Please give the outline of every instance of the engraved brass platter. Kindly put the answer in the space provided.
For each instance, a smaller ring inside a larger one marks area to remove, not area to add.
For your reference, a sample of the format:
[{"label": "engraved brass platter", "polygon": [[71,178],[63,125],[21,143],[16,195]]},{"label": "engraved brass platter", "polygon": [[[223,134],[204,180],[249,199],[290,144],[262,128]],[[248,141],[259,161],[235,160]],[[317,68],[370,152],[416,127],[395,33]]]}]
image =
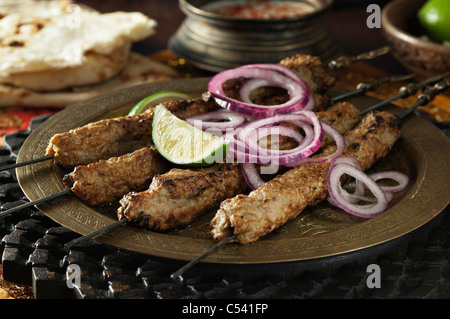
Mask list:
[{"label": "engraved brass platter", "polygon": [[[305,210],[299,217],[255,243],[250,245],[228,244],[208,257],[205,262],[234,265],[298,262],[309,262],[329,257],[338,259],[343,255],[383,246],[412,232],[432,220],[449,204],[450,159],[450,139],[429,122],[415,115],[410,117],[403,123],[402,136],[388,157],[375,166],[373,170],[396,169],[407,173],[411,179],[409,187],[397,195],[392,206],[383,214],[373,219],[361,219],[333,209],[324,204]],[[18,157],[19,162],[43,156],[48,143],[52,136],[100,119],[124,114],[137,102],[148,95],[163,90],[182,91],[198,97],[206,90],[209,78],[201,78],[152,83],[114,92],[71,106],[51,117],[34,131],[24,143]],[[122,226],[100,236],[96,240],[117,247],[154,256],[186,261],[192,260],[214,245],[209,236],[209,222],[215,212],[210,212],[187,227],[164,233],[157,233],[128,226]],[[83,235],[115,222],[114,204],[97,210],[87,206],[74,197],[68,196],[37,206],[41,211],[55,221],[73,231]],[[62,177],[65,172],[50,161],[16,169],[19,183],[27,197],[32,201],[63,190]],[[364,96],[351,100],[362,109],[374,104],[378,101]]]}]

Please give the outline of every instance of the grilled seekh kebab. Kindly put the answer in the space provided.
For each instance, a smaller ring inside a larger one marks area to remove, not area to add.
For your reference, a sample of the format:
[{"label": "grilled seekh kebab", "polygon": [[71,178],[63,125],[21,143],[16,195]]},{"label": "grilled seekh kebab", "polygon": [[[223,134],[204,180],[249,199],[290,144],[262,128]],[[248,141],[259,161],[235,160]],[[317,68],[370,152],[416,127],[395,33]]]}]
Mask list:
[{"label": "grilled seekh kebab", "polygon": [[[119,157],[115,157],[86,165],[77,166],[74,171],[65,176],[64,181],[64,185],[72,190],[73,194],[88,205],[95,206],[112,202],[120,198],[129,192],[134,191],[141,191],[147,189],[155,175],[165,173],[174,166],[161,156],[154,146],[150,147],[145,147],[136,151]],[[317,113],[318,118],[325,123],[330,125],[342,134],[355,126],[360,121],[360,112],[354,105],[348,102],[342,102],[333,106],[326,111]],[[280,148],[287,148],[292,147],[292,141],[287,138],[279,137]],[[192,170],[187,170],[195,175],[197,173]],[[324,143],[328,142],[326,137]]]},{"label": "grilled seekh kebab", "polygon": [[[150,230],[165,231],[172,228],[189,224],[195,219],[209,210],[219,206],[222,201],[244,192],[249,188],[238,163],[224,163],[201,169],[181,169],[175,168],[164,174],[155,176],[148,190],[141,192],[132,192],[123,197],[120,202],[121,206],[118,211],[118,219],[127,218],[131,224],[140,226]],[[320,120],[332,126],[342,134],[354,127],[360,120],[359,110],[350,103],[344,102],[335,105],[326,111],[316,113]],[[292,147],[291,141],[287,139],[280,139],[280,148]],[[330,139],[324,139],[322,146],[331,143]]]},{"label": "grilled seekh kebab", "polygon": [[236,163],[221,163],[210,167],[199,169],[181,169],[175,168],[164,174],[155,176],[148,190],[140,193],[132,192],[123,197],[120,202],[121,206],[117,213],[119,220],[127,218],[131,224],[155,231],[165,231],[177,227],[187,225],[208,210],[219,206],[224,199],[229,198],[246,191],[248,187],[241,171],[240,164]]},{"label": "grilled seekh kebab", "polygon": [[[276,177],[248,195],[241,194],[223,201],[219,209],[210,224],[211,234],[215,240],[220,241],[235,235],[233,240],[243,244],[257,241],[260,237],[264,236],[298,216],[307,206],[314,205],[325,199],[327,195],[327,179],[330,162],[323,163],[310,163],[298,166]],[[345,133],[346,148],[343,156],[350,156],[356,158],[365,171],[388,154],[394,144],[400,136],[400,130],[396,116],[386,112],[376,112],[367,114],[356,128]],[[335,145],[329,144],[318,156],[322,156],[334,151]]]},{"label": "grilled seekh kebab", "polygon": [[[53,136],[49,143],[46,153],[46,155],[53,155],[56,164],[65,167],[72,167],[89,164],[101,160],[105,160],[115,156],[120,156],[146,146],[150,146],[152,141],[151,137],[153,114],[154,108],[149,108],[146,112],[131,116],[126,116],[110,119],[106,119],[91,123],[81,127]],[[168,110],[181,119],[185,119],[192,116],[216,110],[220,107],[208,95],[204,97],[190,100],[175,100],[162,103]]]},{"label": "grilled seekh kebab", "polygon": [[91,206],[95,206],[110,203],[120,198],[127,193],[133,191],[138,191],[146,189],[155,175],[165,173],[174,166],[160,155],[155,146],[145,147],[131,153],[117,157],[113,157],[107,160],[102,160],[91,164],[78,166],[70,173],[64,176],[63,182],[66,187],[71,189],[73,194],[82,201]]}]

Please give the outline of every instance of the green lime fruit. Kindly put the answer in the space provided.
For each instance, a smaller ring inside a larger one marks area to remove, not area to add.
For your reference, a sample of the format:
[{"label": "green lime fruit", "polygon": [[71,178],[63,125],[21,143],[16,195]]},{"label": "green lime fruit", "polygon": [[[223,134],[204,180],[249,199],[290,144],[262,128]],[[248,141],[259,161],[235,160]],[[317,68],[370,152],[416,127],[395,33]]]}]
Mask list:
[{"label": "green lime fruit", "polygon": [[152,136],[153,142],[161,155],[169,161],[176,164],[186,166],[206,166],[218,163],[223,162],[226,155],[229,149],[229,142],[222,138],[201,130],[180,119],[175,116],[162,105],[160,104],[155,107],[154,116],[152,126]]},{"label": "green lime fruit", "polygon": [[426,31],[429,37],[434,41],[442,43],[443,42],[450,41],[450,0],[429,0],[424,4],[418,12],[418,18],[420,22]]},{"label": "green lime fruit", "polygon": [[133,115],[145,112],[148,108],[159,104],[166,101],[177,100],[189,99],[193,98],[189,95],[184,93],[172,91],[162,91],[151,95],[143,99],[134,106],[128,114],[129,115]]}]

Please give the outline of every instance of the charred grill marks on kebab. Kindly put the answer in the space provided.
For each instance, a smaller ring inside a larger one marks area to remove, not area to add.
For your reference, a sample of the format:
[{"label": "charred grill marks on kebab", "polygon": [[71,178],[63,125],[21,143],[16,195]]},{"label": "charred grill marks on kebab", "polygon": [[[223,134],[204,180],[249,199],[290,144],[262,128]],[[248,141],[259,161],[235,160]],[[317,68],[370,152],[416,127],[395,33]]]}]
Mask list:
[{"label": "charred grill marks on kebab", "polygon": [[[242,194],[224,201],[211,223],[211,232],[215,240],[219,241],[233,234],[237,234],[236,241],[243,243],[253,242],[294,218],[307,206],[314,205],[326,198],[327,192],[327,178],[330,162],[323,163],[308,163],[294,168],[283,174],[276,177],[258,189],[251,192],[248,196]],[[386,112],[379,112],[372,114],[368,114],[356,128],[347,132],[345,138],[347,146],[344,155],[357,158],[364,169],[368,169],[388,153],[400,135],[400,131],[396,123],[396,117]],[[334,152],[335,145],[328,145],[319,156]]]},{"label": "charred grill marks on kebab", "polygon": [[150,184],[153,177],[158,174],[161,174],[169,170],[173,166],[166,159],[162,157],[154,146],[149,147],[145,147],[131,153],[118,157],[114,157],[107,160],[103,160],[87,165],[81,165],[76,167],[73,172],[66,175],[63,181],[65,186],[71,189],[74,195],[87,204],[91,206],[96,206],[113,202],[128,192],[144,190]]}]

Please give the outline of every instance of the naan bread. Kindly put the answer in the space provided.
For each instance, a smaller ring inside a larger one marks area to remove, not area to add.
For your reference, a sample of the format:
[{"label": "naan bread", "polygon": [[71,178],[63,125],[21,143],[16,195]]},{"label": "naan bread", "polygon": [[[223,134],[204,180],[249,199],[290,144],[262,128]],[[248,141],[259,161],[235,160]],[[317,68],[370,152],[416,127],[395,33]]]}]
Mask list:
[{"label": "naan bread", "polygon": [[55,107],[60,108],[105,93],[139,84],[178,78],[178,73],[169,66],[130,51],[132,43],[146,38],[154,33],[157,22],[138,12],[124,12],[100,13],[67,0],[0,0],[0,107]]},{"label": "naan bread", "polygon": [[49,107],[62,108],[70,104],[83,101],[101,94],[128,87],[135,85],[158,81],[175,79],[180,77],[178,73],[171,67],[165,64],[143,56],[137,53],[132,52],[127,65],[119,75],[105,82],[95,85],[73,88],[69,90],[58,92],[39,92],[17,87],[6,85],[0,85],[0,107],[18,107],[22,106],[31,107]]},{"label": "naan bread", "polygon": [[50,69],[41,71],[16,73],[5,77],[0,77],[0,83],[11,85],[22,88],[37,91],[57,91],[64,90],[71,87],[96,84],[107,80],[119,74],[127,64],[130,56],[130,45],[127,44],[106,55],[89,51],[85,55],[85,62],[79,66],[59,69]]},{"label": "naan bread", "polygon": [[0,4],[0,62],[0,76],[5,77],[15,73],[43,71],[80,66],[86,61],[86,52],[92,52],[104,55],[108,55],[127,44],[141,40],[153,34],[157,23],[140,12],[125,12],[99,13],[82,7],[65,0],[39,1],[12,1],[2,0]]}]

